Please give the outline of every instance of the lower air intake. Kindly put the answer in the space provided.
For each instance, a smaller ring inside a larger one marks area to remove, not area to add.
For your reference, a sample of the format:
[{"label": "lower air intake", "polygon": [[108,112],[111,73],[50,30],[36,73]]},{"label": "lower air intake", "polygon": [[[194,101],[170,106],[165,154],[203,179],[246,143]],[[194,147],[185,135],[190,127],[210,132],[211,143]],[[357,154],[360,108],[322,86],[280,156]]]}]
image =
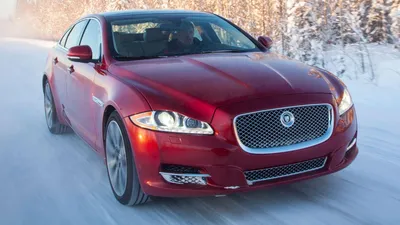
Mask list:
[{"label": "lower air intake", "polygon": [[203,185],[207,185],[206,177],[210,177],[209,176],[208,174],[178,174],[161,172],[160,173],[165,180],[170,183],[179,184],[188,184]]},{"label": "lower air intake", "polygon": [[319,158],[301,162],[287,165],[257,170],[247,171],[245,172],[245,176],[249,185],[251,185],[256,182],[270,180],[290,176],[304,173],[314,171],[320,169],[324,167],[326,162],[327,157],[322,157],[324,158]]},{"label": "lower air intake", "polygon": [[171,164],[162,164],[161,166],[161,170],[162,172],[173,173],[179,174],[182,173],[199,174],[199,169],[197,168],[192,167],[188,166],[177,165]]}]

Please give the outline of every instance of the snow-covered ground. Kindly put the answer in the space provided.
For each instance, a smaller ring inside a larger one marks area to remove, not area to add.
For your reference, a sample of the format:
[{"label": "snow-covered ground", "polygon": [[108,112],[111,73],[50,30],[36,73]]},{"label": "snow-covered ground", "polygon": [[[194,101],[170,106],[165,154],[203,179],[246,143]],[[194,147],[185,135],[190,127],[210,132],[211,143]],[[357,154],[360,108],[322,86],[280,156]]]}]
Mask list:
[{"label": "snow-covered ground", "polygon": [[59,136],[51,135],[46,128],[42,101],[41,78],[47,50],[53,44],[48,42],[6,39],[0,40],[0,215],[0,225],[39,224],[108,224],[275,224],[330,224],[335,225],[358,224],[400,224],[400,74],[392,70],[400,70],[400,57],[386,57],[385,50],[375,47],[381,53],[374,58],[379,76],[378,84],[368,84],[364,80],[354,81],[346,80],[356,105],[359,122],[359,142],[360,154],[351,166],[335,174],[295,184],[282,186],[271,189],[219,198],[212,197],[177,199],[164,199],[134,208],[122,206],[114,200],[108,183],[105,166],[101,158],[74,134]]}]

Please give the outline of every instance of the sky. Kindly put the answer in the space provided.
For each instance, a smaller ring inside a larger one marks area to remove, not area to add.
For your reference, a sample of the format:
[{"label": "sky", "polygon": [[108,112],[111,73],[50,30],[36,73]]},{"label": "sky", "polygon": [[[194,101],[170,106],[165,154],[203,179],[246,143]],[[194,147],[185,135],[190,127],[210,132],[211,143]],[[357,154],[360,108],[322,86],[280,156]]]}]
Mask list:
[{"label": "sky", "polygon": [[8,18],[9,15],[13,14],[14,10],[15,10],[15,6],[16,0],[0,0],[0,18]]}]

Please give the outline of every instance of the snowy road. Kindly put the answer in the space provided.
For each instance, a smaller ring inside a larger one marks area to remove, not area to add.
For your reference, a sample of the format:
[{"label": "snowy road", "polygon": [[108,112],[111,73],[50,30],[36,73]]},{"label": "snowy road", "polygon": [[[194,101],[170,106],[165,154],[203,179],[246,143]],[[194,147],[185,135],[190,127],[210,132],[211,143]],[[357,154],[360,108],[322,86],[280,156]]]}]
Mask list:
[{"label": "snowy road", "polygon": [[[108,224],[256,224],[330,224],[334,225],[357,224],[400,224],[400,120],[398,115],[399,107],[400,85],[384,88],[371,85],[351,82],[349,86],[356,104],[360,124],[359,139],[360,154],[351,166],[335,174],[312,180],[261,191],[219,198],[211,197],[191,199],[168,199],[157,201],[136,208],[124,207],[115,201],[108,184],[105,166],[99,156],[94,152],[75,135],[54,136],[47,131],[42,104],[41,77],[49,43],[36,41],[0,40],[0,113],[0,225],[39,224]],[[400,60],[391,65],[399,65]]]}]

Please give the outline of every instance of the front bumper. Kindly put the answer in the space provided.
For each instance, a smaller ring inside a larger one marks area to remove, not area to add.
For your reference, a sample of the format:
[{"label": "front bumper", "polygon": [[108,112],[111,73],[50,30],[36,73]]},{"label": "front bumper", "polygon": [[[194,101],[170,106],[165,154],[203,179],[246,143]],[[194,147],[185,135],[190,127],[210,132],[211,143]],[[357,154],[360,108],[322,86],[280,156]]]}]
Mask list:
[{"label": "front bumper", "polygon": [[[346,167],[356,158],[358,151],[356,142],[348,151],[349,144],[357,137],[357,123],[354,108],[351,108],[345,115],[337,119],[332,136],[326,141],[318,145],[294,151],[270,154],[253,154],[243,151],[233,137],[230,131],[217,128],[215,135],[209,136],[191,135],[157,132],[139,128],[132,123],[129,118],[125,118],[125,122],[133,150],[139,178],[143,191],[147,194],[153,196],[176,197],[189,197],[215,195],[223,195],[260,189],[272,186],[295,182],[325,175],[338,171]],[[304,173],[254,183],[248,182],[245,176],[245,171],[261,169],[296,163],[326,156],[326,162],[322,168]],[[204,178],[206,185],[168,183],[162,175],[162,168],[163,164],[188,166],[201,169],[199,173],[209,175]]]}]

